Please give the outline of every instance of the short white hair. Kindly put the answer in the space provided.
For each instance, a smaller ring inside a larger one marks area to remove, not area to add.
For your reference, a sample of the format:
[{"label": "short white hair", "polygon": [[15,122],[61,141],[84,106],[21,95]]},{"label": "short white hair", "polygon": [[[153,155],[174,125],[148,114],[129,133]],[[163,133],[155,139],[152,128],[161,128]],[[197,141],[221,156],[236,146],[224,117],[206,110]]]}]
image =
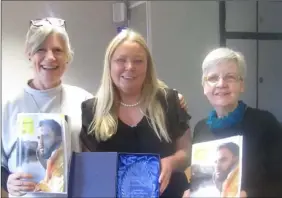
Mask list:
[{"label": "short white hair", "polygon": [[57,26],[55,25],[47,24],[39,27],[33,26],[30,27],[28,31],[26,36],[25,49],[26,54],[29,54],[34,55],[40,47],[50,35],[55,34],[57,34],[63,39],[64,43],[64,47],[66,51],[67,61],[70,63],[73,59],[73,51],[72,51],[70,42],[68,34],[64,27]]},{"label": "short white hair", "polygon": [[231,61],[235,62],[238,67],[240,77],[243,79],[245,79],[246,75],[246,62],[244,57],[241,53],[228,48],[221,47],[213,50],[206,56],[202,64],[202,83],[204,79],[204,76],[210,68],[214,67],[215,66],[224,61]]}]

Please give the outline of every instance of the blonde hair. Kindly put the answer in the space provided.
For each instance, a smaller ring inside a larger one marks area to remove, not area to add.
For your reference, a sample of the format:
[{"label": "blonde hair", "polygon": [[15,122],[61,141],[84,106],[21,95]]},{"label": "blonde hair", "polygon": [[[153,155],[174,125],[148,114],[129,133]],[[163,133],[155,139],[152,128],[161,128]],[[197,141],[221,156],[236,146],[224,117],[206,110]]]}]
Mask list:
[{"label": "blonde hair", "polygon": [[204,82],[204,78],[207,71],[211,68],[215,66],[224,61],[231,61],[235,62],[238,68],[240,77],[243,79],[245,79],[246,75],[246,63],[243,55],[239,52],[233,50],[229,48],[227,48],[221,47],[223,48],[218,48],[214,50],[211,51],[205,58],[202,64],[202,83]]},{"label": "blonde hair", "polygon": [[97,100],[94,105],[94,110],[95,114],[91,123],[89,133],[94,135],[98,141],[105,141],[117,132],[118,118],[118,114],[117,110],[116,101],[119,100],[119,96],[118,91],[115,87],[110,75],[110,63],[113,55],[116,49],[125,41],[129,40],[137,43],[143,47],[146,53],[147,57],[147,72],[145,80],[143,84],[141,95],[142,95],[141,102],[148,109],[144,112],[147,119],[151,119],[149,122],[155,133],[160,140],[170,141],[170,138],[167,132],[165,121],[165,115],[160,102],[157,98],[157,94],[161,89],[165,95],[165,88],[167,87],[165,83],[157,79],[156,73],[152,58],[148,48],[144,39],[140,34],[130,29],[126,29],[119,33],[109,44],[106,51],[104,59],[104,66],[101,84],[96,95]]},{"label": "blonde hair", "polygon": [[26,54],[34,55],[42,45],[48,37],[49,36],[53,34],[57,34],[63,39],[64,43],[64,47],[66,50],[67,61],[70,63],[73,59],[73,51],[72,51],[70,42],[68,34],[66,31],[64,27],[53,25],[46,23],[46,24],[39,26],[39,27],[31,25],[26,35],[25,50]]}]

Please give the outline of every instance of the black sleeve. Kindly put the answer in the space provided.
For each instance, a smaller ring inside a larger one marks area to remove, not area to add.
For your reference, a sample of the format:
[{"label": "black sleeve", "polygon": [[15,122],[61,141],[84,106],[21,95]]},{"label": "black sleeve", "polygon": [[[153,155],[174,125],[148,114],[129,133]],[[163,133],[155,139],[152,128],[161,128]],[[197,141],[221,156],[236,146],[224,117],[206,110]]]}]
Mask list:
[{"label": "black sleeve", "polygon": [[202,135],[201,133],[205,130],[204,128],[206,125],[206,119],[203,119],[198,122],[197,123],[194,128],[194,130],[192,134],[192,144],[198,143],[203,141],[201,137]]},{"label": "black sleeve", "polygon": [[265,173],[266,173],[265,177],[266,181],[264,181],[265,187],[265,196],[271,197],[272,196],[281,196],[282,194],[282,153],[281,155],[282,147],[282,126],[275,117],[271,113],[267,112],[267,116],[265,116],[264,123],[265,121],[266,125],[264,136],[264,147],[266,155],[264,162],[264,166],[266,171]]},{"label": "black sleeve", "polygon": [[89,128],[93,119],[94,113],[93,109],[94,111],[93,105],[94,107],[94,100],[92,99],[90,99],[85,101],[81,104],[82,118],[82,124],[80,134],[80,141],[82,145],[82,149],[85,148],[90,151],[95,151],[96,149],[97,142],[95,137],[94,134],[89,134]]},{"label": "black sleeve", "polygon": [[8,192],[7,188],[7,184],[8,178],[10,174],[9,170],[5,167],[3,166],[1,166],[1,186],[4,190]]},{"label": "black sleeve", "polygon": [[186,109],[181,108],[180,103],[178,96],[178,92],[176,90],[168,89],[167,92],[167,97],[166,95],[168,110],[167,108],[168,114],[168,116],[167,117],[169,125],[168,130],[173,140],[175,140],[180,137],[190,128],[189,123],[190,118],[191,120],[191,116],[187,113]]}]

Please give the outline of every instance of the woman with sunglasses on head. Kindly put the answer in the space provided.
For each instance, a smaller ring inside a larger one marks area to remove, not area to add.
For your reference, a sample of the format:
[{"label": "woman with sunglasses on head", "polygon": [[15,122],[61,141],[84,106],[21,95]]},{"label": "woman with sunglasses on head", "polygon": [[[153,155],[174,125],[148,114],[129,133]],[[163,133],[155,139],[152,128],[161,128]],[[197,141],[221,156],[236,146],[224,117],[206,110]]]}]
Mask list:
[{"label": "woman with sunglasses on head", "polygon": [[[219,48],[210,52],[206,57],[202,65],[202,83],[205,95],[214,109],[210,112],[208,117],[196,124],[194,131],[193,143],[197,143],[239,135],[243,135],[242,158],[242,169],[241,188],[240,197],[281,197],[282,193],[282,127],[273,114],[267,111],[253,108],[248,105],[239,99],[245,88],[246,64],[243,55],[240,53],[228,48]],[[226,184],[231,181],[229,165],[231,165],[231,160],[225,156],[229,156],[228,151],[224,156],[224,165],[221,168],[219,174],[214,177],[214,181],[217,185],[222,196],[232,197]],[[186,197],[189,197],[189,191],[186,191]],[[193,186],[193,179],[190,184]],[[235,170],[233,166],[231,170]]]},{"label": "woman with sunglasses on head", "polygon": [[80,152],[79,134],[81,123],[81,103],[87,99],[93,97],[89,92],[79,87],[63,84],[61,79],[72,59],[72,51],[68,34],[65,28],[65,21],[57,18],[43,18],[45,19],[31,21],[29,29],[27,33],[25,47],[27,56],[33,66],[34,74],[33,78],[29,80],[19,93],[7,101],[3,108],[2,113],[3,118],[2,123],[2,141],[1,186],[12,196],[22,196],[28,191],[33,191],[36,184],[30,181],[36,180],[40,167],[34,167],[29,174],[17,172],[16,168],[17,162],[17,135],[15,130],[17,114],[20,113],[62,113],[68,116],[70,124],[70,129],[71,135],[67,138],[71,140],[71,149],[76,152]]}]

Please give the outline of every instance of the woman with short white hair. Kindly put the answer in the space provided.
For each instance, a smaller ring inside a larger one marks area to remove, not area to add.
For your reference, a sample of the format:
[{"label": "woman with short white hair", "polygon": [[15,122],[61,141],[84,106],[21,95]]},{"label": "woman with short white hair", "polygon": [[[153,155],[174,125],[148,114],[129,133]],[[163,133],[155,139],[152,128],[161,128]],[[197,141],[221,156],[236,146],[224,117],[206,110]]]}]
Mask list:
[{"label": "woman with short white hair", "polygon": [[[63,84],[61,79],[73,58],[73,54],[68,34],[65,28],[65,20],[56,18],[44,18],[37,20],[32,20],[26,37],[25,52],[33,68],[34,74],[33,78],[28,80],[24,87],[6,102],[2,111],[2,140],[1,186],[9,192],[10,196],[21,196],[25,194],[24,192],[33,191],[35,186],[44,175],[37,175],[41,172],[44,172],[42,165],[39,162],[36,167],[31,168],[29,174],[17,172],[17,142],[16,119],[18,113],[61,113],[67,115],[70,126],[70,137],[68,137],[67,148],[71,151],[80,152],[79,133],[81,125],[81,103],[87,99],[94,96],[82,88],[74,86]],[[31,179],[28,181],[24,179]],[[32,196],[27,194],[25,196]]]},{"label": "woman with short white hair", "polygon": [[[250,107],[241,100],[240,95],[245,91],[246,63],[242,54],[231,49],[227,48],[219,48],[210,52],[203,61],[202,68],[202,85],[206,96],[213,108],[206,119],[201,121],[196,124],[193,139],[193,143],[197,143],[239,135],[243,135],[243,150],[242,171],[241,196],[255,197],[259,197],[263,196],[267,197],[282,196],[282,157],[281,153],[282,149],[282,127],[273,114],[267,111]],[[221,194],[232,196],[236,196],[223,187],[220,187]],[[225,181],[218,181],[223,183]]]}]

